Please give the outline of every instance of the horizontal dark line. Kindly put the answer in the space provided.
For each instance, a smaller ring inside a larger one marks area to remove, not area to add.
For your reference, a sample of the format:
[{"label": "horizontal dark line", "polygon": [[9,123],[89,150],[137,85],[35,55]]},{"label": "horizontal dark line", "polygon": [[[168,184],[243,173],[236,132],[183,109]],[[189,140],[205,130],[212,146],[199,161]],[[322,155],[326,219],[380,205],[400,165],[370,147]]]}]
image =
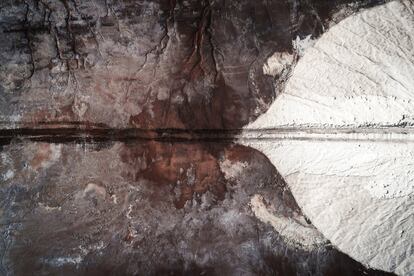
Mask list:
[{"label": "horizontal dark line", "polygon": [[41,128],[37,129],[29,128],[5,129],[0,129],[0,144],[8,144],[14,141],[20,141],[24,140],[49,142],[56,143],[68,143],[72,142],[79,143],[89,143],[110,142],[123,141],[121,142],[138,141],[180,142],[193,141],[200,141],[231,142],[238,131],[217,132],[217,131],[211,133],[207,130],[198,130],[194,131],[190,130],[160,129],[149,130],[139,129],[109,129],[89,128],[85,129],[73,128]]},{"label": "horizontal dark line", "polygon": [[[414,128],[396,127],[387,127],[335,128],[299,127],[285,127],[261,129],[175,129],[169,128],[161,129],[151,129],[129,128],[120,129],[110,128],[100,124],[74,123],[64,123],[56,124],[50,123],[28,128],[29,127],[6,128],[0,129],[0,145],[8,144],[14,141],[39,141],[54,143],[82,143],[119,142],[143,142],[147,141],[170,142],[216,142],[229,143],[236,139],[241,140],[256,140],[261,141],[284,140],[341,140],[345,141],[349,138],[342,136],[347,135],[353,140],[364,140],[368,141],[371,137],[364,137],[373,134],[378,141],[389,141],[394,139],[390,135],[397,135],[395,140],[404,141],[405,135],[413,141],[410,134],[414,134]],[[360,137],[353,137],[354,134],[363,136]]]}]

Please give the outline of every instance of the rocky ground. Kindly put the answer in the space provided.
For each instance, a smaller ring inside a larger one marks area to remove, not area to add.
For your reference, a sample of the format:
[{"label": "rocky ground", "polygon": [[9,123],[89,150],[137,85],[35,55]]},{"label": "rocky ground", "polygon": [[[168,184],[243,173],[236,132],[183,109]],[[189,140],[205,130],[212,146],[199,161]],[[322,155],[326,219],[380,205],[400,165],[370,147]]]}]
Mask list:
[{"label": "rocky ground", "polygon": [[[359,1],[277,0],[206,1],[70,0],[15,0],[0,2],[0,118],[1,122],[0,195],[0,272],[5,275],[365,275],[387,275],[380,271],[367,268],[335,248],[313,225],[300,209],[287,184],[267,157],[253,148],[237,145],[233,139],[241,129],[267,110],[277,95],[284,90],[286,82],[308,43],[316,39],[333,25],[350,15],[385,2],[370,0]],[[206,139],[197,135],[196,129],[208,134],[226,133],[226,139]],[[180,131],[180,139],[167,138],[175,131]]]}]

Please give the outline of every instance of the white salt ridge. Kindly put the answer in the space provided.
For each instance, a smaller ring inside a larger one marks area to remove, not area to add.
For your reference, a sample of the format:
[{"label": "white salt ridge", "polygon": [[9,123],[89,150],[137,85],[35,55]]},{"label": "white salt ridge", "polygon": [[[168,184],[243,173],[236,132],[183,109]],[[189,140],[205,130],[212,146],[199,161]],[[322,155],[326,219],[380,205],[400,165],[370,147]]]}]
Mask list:
[{"label": "white salt ridge", "polygon": [[9,180],[13,178],[15,174],[14,173],[12,170],[8,170],[5,174],[2,175],[2,179],[5,181]]},{"label": "white salt ridge", "polygon": [[102,241],[97,244],[88,246],[88,247],[79,246],[78,249],[80,252],[80,254],[78,254],[70,256],[65,256],[50,258],[41,258],[41,261],[46,264],[56,267],[59,267],[67,265],[74,265],[77,267],[83,262],[85,257],[91,252],[94,252],[99,251],[105,248],[105,246],[103,242]]},{"label": "white salt ridge", "polygon": [[233,179],[233,180],[237,178],[244,170],[248,165],[248,163],[246,162],[233,162],[227,159],[225,159],[219,163],[221,171],[225,174],[224,175],[225,179],[229,180]]},{"label": "white salt ridge", "polygon": [[280,75],[283,71],[284,70],[290,67],[294,60],[294,56],[293,55],[286,52],[277,52],[267,59],[267,60],[263,67],[263,73],[267,75],[275,77],[275,76]]},{"label": "white salt ridge", "polygon": [[271,209],[267,207],[262,196],[260,195],[255,195],[251,198],[250,205],[253,212],[258,219],[263,222],[271,225],[287,242],[295,244],[299,243],[304,249],[309,249],[311,250],[320,245],[325,244],[328,242],[319,232],[318,230],[308,226],[305,221],[301,222],[295,220],[291,218],[287,218],[283,216],[278,216],[276,211]]},{"label": "white salt ridge", "polygon": [[52,207],[45,204],[41,202],[37,204],[39,205],[38,206],[45,210],[46,211],[50,212],[53,211],[61,211],[61,206],[56,207]]},{"label": "white salt ridge", "polygon": [[79,255],[75,255],[77,256],[59,257],[43,260],[43,262],[55,267],[60,267],[66,265],[78,265],[83,261],[83,257]]},{"label": "white salt ridge", "polygon": [[304,55],[306,49],[307,49],[313,46],[316,40],[312,39],[312,35],[309,35],[302,39],[298,36],[297,36],[295,40],[292,41],[292,44],[294,49],[297,54],[301,57]]},{"label": "white salt ridge", "polygon": [[[367,266],[403,275],[414,275],[414,147],[411,130],[406,134],[394,126],[413,125],[414,114],[414,2],[406,0],[390,2],[350,17],[335,25],[316,42],[314,46],[307,49],[295,68],[285,90],[264,115],[246,128],[251,129],[262,129],[286,127],[297,128],[299,134],[289,133],[285,135],[312,139],[283,139],[270,142],[251,139],[240,139],[241,143],[251,146],[265,153],[285,179],[299,205],[319,231],[340,250]],[[331,135],[335,129],[345,128],[360,131],[360,126],[375,126],[371,134],[359,134],[372,139],[346,139],[352,134],[336,133],[337,138],[342,135],[344,139],[321,139],[325,135],[301,131],[301,128],[324,130]],[[387,126],[387,132],[396,131],[396,135],[381,134],[381,126]],[[391,137],[398,137],[398,140],[386,140]]]}]

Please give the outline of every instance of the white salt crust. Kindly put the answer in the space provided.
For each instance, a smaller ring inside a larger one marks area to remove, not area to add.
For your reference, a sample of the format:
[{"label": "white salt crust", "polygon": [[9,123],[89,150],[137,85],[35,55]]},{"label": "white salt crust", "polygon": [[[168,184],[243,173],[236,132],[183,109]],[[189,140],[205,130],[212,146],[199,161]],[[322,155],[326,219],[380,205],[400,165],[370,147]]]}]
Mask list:
[{"label": "white salt crust", "polygon": [[[400,131],[398,140],[376,139],[348,139],[346,134],[342,139],[288,139],[265,141],[249,139],[239,141],[253,147],[265,153],[288,183],[297,202],[316,227],[339,249],[367,266],[403,275],[414,275],[414,144],[412,140],[412,129],[407,129],[407,140],[404,139],[404,133]],[[266,113],[245,128],[247,129],[290,128],[326,129],[326,133],[333,133],[332,129],[347,128],[358,132],[362,127],[375,129],[384,128],[392,132],[394,127],[414,124],[414,3],[407,0],[390,2],[350,17],[335,25],[312,46],[306,50],[296,66],[284,92],[279,96]],[[302,136],[315,137],[305,132]]]}]

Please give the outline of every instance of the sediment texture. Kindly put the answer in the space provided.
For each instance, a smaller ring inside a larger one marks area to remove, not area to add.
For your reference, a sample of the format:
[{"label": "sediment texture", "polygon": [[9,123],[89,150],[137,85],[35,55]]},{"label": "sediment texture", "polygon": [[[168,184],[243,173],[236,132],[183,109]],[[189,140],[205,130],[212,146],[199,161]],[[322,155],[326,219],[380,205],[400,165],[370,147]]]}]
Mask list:
[{"label": "sediment texture", "polygon": [[[168,0],[18,0],[0,2],[0,231],[0,273],[6,275],[354,275],[389,275],[369,267],[371,263],[343,253],[331,244],[332,235],[317,228],[319,222],[293,194],[300,182],[284,174],[288,165],[298,159],[289,149],[280,152],[273,147],[269,158],[253,148],[237,144],[236,137],[244,135],[242,129],[268,110],[273,115],[272,104],[283,93],[296,65],[300,66],[311,46],[326,32],[342,20],[356,13],[389,2],[378,0],[349,1],[295,0],[232,1],[216,0],[190,1]],[[334,189],[314,190],[331,195],[335,203]],[[299,110],[289,105],[293,114]],[[388,267],[375,266],[390,271]]]}]

